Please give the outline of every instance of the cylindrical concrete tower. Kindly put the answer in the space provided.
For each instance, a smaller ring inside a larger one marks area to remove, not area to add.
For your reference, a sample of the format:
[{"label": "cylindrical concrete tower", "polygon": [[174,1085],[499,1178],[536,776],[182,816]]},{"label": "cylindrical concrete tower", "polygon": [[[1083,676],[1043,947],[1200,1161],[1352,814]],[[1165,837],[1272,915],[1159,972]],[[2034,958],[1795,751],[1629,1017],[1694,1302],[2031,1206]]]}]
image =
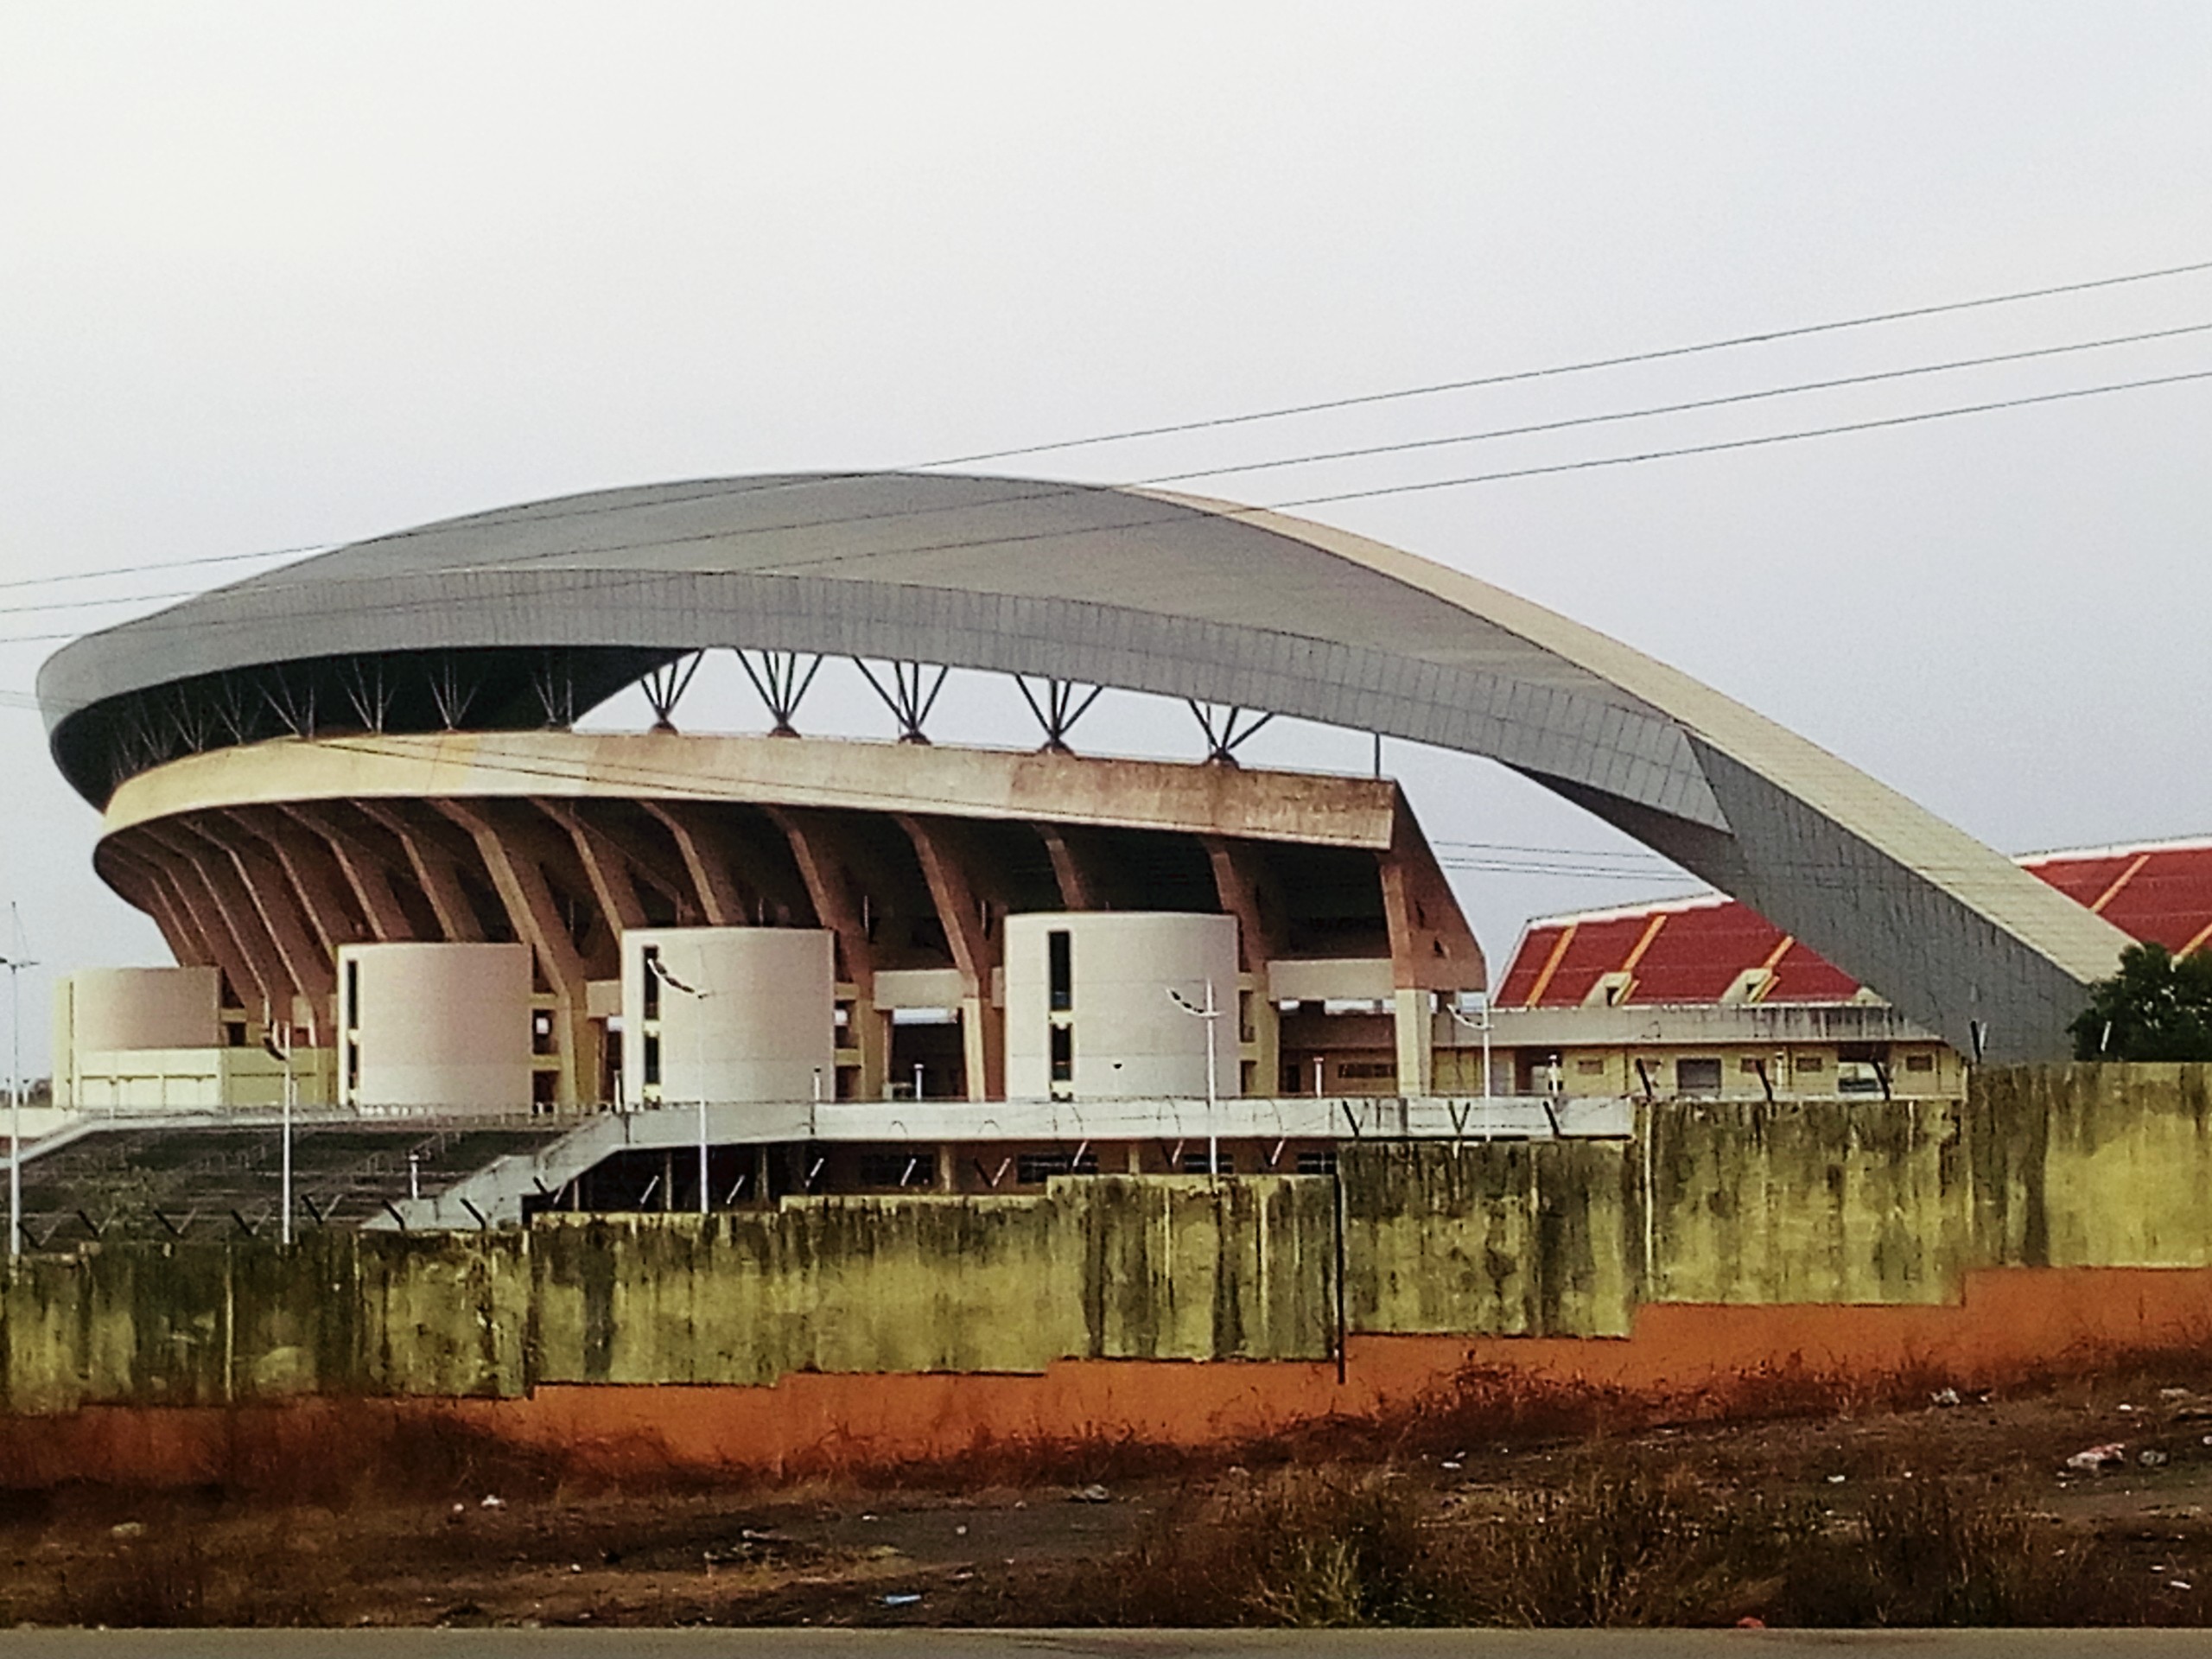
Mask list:
[{"label": "cylindrical concrete tower", "polygon": [[490,943],[383,943],[341,945],[339,953],[340,1091],[344,1103],[364,1107],[515,1110],[532,1105],[532,957],[526,944]]},{"label": "cylindrical concrete tower", "polygon": [[1234,918],[1198,912],[1028,912],[1007,917],[1005,928],[1006,1085],[1009,1098],[1203,1097],[1208,1087],[1207,1021],[1178,1002],[1204,1009],[1211,986],[1214,1018],[1216,1092],[1224,1098],[1239,1094],[1241,1039],[1237,932]]},{"label": "cylindrical concrete tower", "polygon": [[626,931],[623,935],[623,1073],[625,1102],[800,1102],[836,1096],[836,1009],[832,935],[823,930],[766,927],[697,927]]}]

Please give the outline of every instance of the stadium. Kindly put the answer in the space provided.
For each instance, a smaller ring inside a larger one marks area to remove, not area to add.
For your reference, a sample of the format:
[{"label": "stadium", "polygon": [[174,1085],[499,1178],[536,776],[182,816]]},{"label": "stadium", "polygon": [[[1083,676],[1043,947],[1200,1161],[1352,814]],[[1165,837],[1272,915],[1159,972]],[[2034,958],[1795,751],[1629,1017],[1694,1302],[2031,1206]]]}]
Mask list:
[{"label": "stadium", "polygon": [[[1039,480],[868,473],[746,478],[602,492],[457,518],[352,544],[77,641],[48,661],[38,684],[55,764],[103,816],[98,873],[159,927],[177,965],[75,974],[56,1007],[55,1128],[22,1165],[31,1236],[111,1224],[81,1194],[124,1168],[140,1182],[130,1225],[175,1227],[188,1210],[264,1225],[276,1158],[287,1168],[281,1224],[487,1227],[547,1209],[707,1211],[824,1192],[1010,1191],[1071,1173],[1325,1173],[1348,1139],[1618,1136],[1655,1092],[1957,1092],[1961,1059],[2045,1059],[2131,934],[2041,866],[2024,868],[1771,721],[1614,640],[1452,569],[1332,528],[1218,502]],[[1489,757],[1558,793],[1730,895],[1726,903],[1537,925],[1516,950],[1491,1014],[1483,954],[1416,817],[1395,782],[1239,766],[1238,743],[1275,715]],[[1101,687],[1187,701],[1211,749],[1198,765],[1080,754],[1075,725]],[[1032,752],[957,747],[929,739],[935,696],[950,671],[1013,677],[1039,724]],[[819,664],[855,660],[896,722],[891,743],[800,736]],[[702,652],[734,652],[761,702],[759,734],[683,732],[683,698]],[[657,718],[644,733],[576,730],[582,715],[640,685]],[[1661,971],[1708,915],[1730,918],[1693,973]],[[298,1123],[274,1152],[269,1109],[289,1105]]]}]

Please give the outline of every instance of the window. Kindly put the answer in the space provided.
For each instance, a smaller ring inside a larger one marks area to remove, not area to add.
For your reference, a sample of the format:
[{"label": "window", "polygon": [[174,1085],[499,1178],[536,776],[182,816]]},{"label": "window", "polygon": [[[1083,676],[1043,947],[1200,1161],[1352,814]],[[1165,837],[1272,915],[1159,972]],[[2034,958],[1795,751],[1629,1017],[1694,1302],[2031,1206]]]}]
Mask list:
[{"label": "window", "polygon": [[1578,1074],[1584,1076],[1602,1076],[1606,1069],[1606,1062],[1601,1058],[1583,1058],[1578,1059],[1576,1068]]},{"label": "window", "polygon": [[[1181,1164],[1182,1173],[1189,1174],[1207,1174],[1207,1153],[1203,1149],[1185,1152]],[[1235,1171],[1235,1160],[1231,1152],[1221,1151],[1218,1155],[1216,1173],[1233,1174]]]},{"label": "window", "polygon": [[1907,1055],[1905,1064],[1906,1071],[1916,1073],[1933,1073],[1936,1068],[1936,1057],[1931,1052],[1915,1052]]},{"label": "window", "polygon": [[1761,1061],[1756,1058],[1745,1058],[1738,1060],[1739,1074],[1757,1076],[1762,1073]]},{"label": "window", "polygon": [[1824,1061],[1822,1057],[1816,1055],[1799,1055],[1795,1058],[1793,1064],[1795,1071],[1801,1074],[1818,1074],[1824,1071]]},{"label": "window", "polygon": [[1837,1092],[1845,1095],[1887,1095],[1885,1071],[1889,1052],[1885,1045],[1849,1045],[1838,1049]]},{"label": "window", "polygon": [[1340,1079],[1365,1081],[1394,1080],[1395,1077],[1395,1064],[1391,1061],[1343,1061],[1336,1068]]},{"label": "window", "polygon": [[1679,1058],[1675,1064],[1676,1091],[1683,1096],[1719,1094],[1722,1087],[1721,1064],[1718,1058]]},{"label": "window", "polygon": [[345,1042],[346,1063],[346,1087],[350,1095],[358,1091],[360,1079],[360,1046],[358,1039],[349,1036]]},{"label": "window", "polygon": [[642,1018],[648,1020],[658,1020],[661,1013],[661,981],[658,968],[660,952],[658,946],[647,945],[641,951],[642,983],[641,987]]},{"label": "window", "polygon": [[1334,1176],[1338,1169],[1336,1148],[1332,1147],[1300,1151],[1297,1155],[1296,1173],[1306,1176]]},{"label": "window", "polygon": [[643,1084],[649,1088],[659,1086],[662,1078],[660,1037],[658,1033],[648,1033],[644,1036],[642,1048]]},{"label": "window", "polygon": [[1079,1158],[1067,1152],[1020,1154],[1016,1160],[1016,1180],[1020,1185],[1040,1185],[1052,1177],[1067,1175],[1096,1175],[1099,1172],[1098,1158],[1095,1153],[1085,1152]]},{"label": "window", "polygon": [[1072,1080],[1073,1051],[1072,1027],[1065,1024],[1055,1024],[1049,1028],[1050,1081],[1058,1084],[1070,1084]]},{"label": "window", "polygon": [[862,1152],[858,1158],[858,1181],[862,1186],[883,1188],[926,1188],[935,1185],[938,1179],[937,1158],[933,1149],[893,1148]]},{"label": "window", "polygon": [[553,1015],[549,1012],[537,1011],[533,1013],[531,1026],[533,1054],[542,1056],[555,1052]]},{"label": "window", "polygon": [[1051,930],[1047,934],[1049,1008],[1055,1012],[1070,1011],[1072,1006],[1071,936],[1068,930]]},{"label": "window", "polygon": [[359,988],[359,965],[358,958],[349,958],[346,963],[343,1019],[347,1029],[358,1029],[360,1023]]}]

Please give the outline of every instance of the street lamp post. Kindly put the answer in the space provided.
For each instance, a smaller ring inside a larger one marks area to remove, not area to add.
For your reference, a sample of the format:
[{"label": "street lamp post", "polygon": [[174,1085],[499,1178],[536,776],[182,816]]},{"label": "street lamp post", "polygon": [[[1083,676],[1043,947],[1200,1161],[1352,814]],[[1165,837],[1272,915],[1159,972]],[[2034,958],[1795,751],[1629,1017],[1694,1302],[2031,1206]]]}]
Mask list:
[{"label": "street lamp post", "polygon": [[1493,1025],[1490,997],[1486,989],[1482,995],[1479,1021],[1469,1018],[1457,1005],[1456,1001],[1447,1001],[1446,1007],[1453,1020],[1463,1027],[1480,1033],[1482,1053],[1483,1097],[1486,1102],[1493,1096],[1491,1062],[1491,1041]]},{"label": "street lamp post", "polygon": [[708,1105],[703,1046],[706,1002],[713,993],[684,982],[671,973],[657,953],[645,957],[647,967],[666,985],[695,999],[694,1051],[697,1087],[696,1122],[698,1179],[698,1211],[702,1218],[709,1215],[710,1205]]},{"label": "street lamp post", "polygon": [[283,1041],[277,1041],[277,1027],[269,1020],[266,1007],[264,1047],[271,1057],[282,1062],[283,1067],[280,1198],[281,1209],[280,1237],[283,1244],[289,1247],[293,1242],[293,1121],[296,1084],[293,1057],[293,1028],[289,1015],[283,1027]]},{"label": "street lamp post", "polygon": [[0,965],[9,969],[10,986],[11,1052],[10,1084],[9,1255],[11,1260],[20,1256],[22,1231],[20,1168],[23,1080],[21,1052],[20,972],[38,963],[18,957],[0,957]]},{"label": "street lamp post", "polygon": [[1205,982],[1205,999],[1203,1007],[1195,1004],[1172,987],[1166,988],[1166,995],[1182,1011],[1205,1022],[1206,1076],[1207,1172],[1211,1179],[1217,1179],[1219,1169],[1217,1114],[1218,1092],[1217,1025],[1223,1011],[1217,1004],[1213,981],[1210,976]]}]

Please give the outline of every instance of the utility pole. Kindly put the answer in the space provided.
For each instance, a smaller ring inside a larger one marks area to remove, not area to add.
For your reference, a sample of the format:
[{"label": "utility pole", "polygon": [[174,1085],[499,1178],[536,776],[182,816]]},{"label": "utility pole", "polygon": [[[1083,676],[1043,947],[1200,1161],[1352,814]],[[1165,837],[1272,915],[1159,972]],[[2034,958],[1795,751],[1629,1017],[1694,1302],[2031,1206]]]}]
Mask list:
[{"label": "utility pole", "polygon": [[0,965],[9,969],[10,987],[11,1046],[10,1087],[9,1257],[13,1261],[20,1256],[22,1226],[20,1172],[23,1084],[21,1044],[20,973],[38,964],[20,956],[20,946],[16,955],[0,958]]}]

